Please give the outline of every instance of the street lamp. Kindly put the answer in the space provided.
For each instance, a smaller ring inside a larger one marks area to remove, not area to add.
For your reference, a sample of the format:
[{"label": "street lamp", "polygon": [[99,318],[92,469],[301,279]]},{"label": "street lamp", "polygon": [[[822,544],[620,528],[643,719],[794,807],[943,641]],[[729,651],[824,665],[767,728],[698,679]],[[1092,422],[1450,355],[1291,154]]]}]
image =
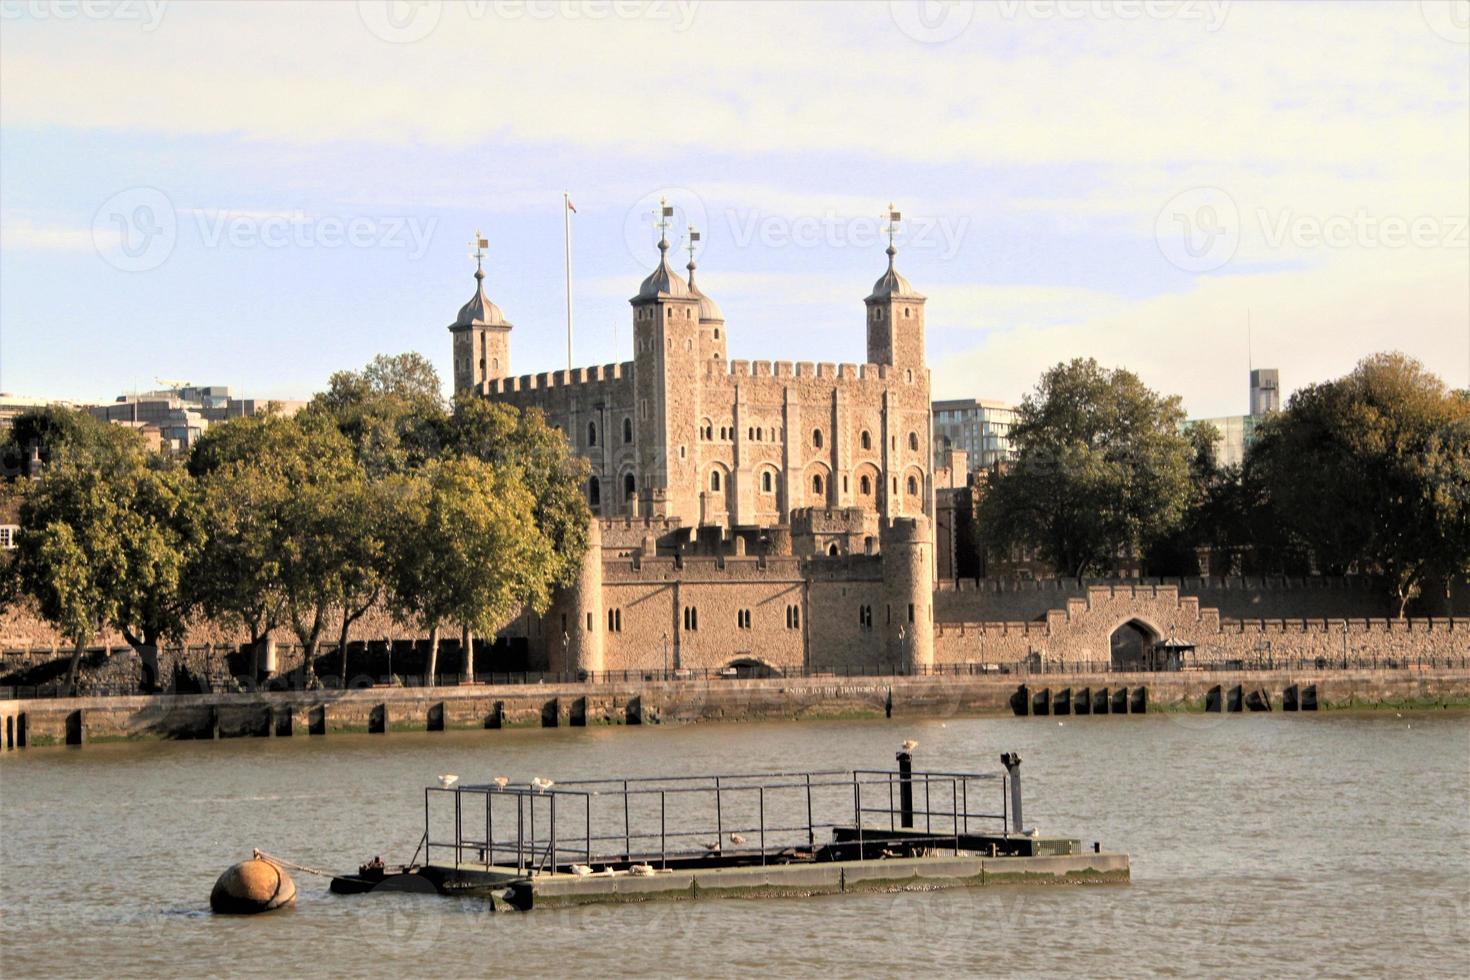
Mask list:
[{"label": "street lamp", "polygon": [[667,679],[668,669],[668,642],[669,638],[666,630],[662,635],[663,655],[663,679]]}]

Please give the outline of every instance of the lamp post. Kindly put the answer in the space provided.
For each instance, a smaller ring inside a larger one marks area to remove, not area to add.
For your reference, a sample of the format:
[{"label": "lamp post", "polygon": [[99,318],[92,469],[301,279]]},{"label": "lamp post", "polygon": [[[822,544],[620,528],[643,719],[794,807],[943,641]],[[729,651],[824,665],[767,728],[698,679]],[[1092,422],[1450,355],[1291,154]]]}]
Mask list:
[{"label": "lamp post", "polygon": [[663,663],[662,671],[663,669],[662,679],[667,679],[668,671],[668,642],[669,638],[666,630],[662,635]]}]

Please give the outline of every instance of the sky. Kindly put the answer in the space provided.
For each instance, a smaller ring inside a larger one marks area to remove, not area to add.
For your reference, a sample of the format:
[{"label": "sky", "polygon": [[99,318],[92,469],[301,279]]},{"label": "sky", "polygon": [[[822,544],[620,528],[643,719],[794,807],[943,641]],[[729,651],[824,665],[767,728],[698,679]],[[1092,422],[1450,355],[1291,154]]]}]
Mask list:
[{"label": "sky", "polygon": [[1458,388],[1470,382],[1470,2],[1277,4],[1188,0],[1073,0],[838,4],[674,2],[386,2],[198,4],[136,0],[0,0],[0,391],[92,402],[168,380],[224,385],[254,397],[303,398],[379,353],[423,352],[450,383],[450,322],[474,289],[470,239],[486,237],[486,290],[510,320],[514,374],[567,366],[562,192],[570,193],[575,365],[631,359],[631,297],[657,260],[652,212],[663,197],[677,210],[669,239],[682,250],[689,224],[700,230],[698,282],[724,308],[731,359],[864,361],[863,299],[885,267],[882,214],[900,210],[898,269],[926,296],[934,397],[1018,400],[1057,361],[1084,356],[1134,371],[1197,418],[1246,412],[1248,366],[1279,368],[1284,392],[1344,374],[1371,352],[1402,349]]}]

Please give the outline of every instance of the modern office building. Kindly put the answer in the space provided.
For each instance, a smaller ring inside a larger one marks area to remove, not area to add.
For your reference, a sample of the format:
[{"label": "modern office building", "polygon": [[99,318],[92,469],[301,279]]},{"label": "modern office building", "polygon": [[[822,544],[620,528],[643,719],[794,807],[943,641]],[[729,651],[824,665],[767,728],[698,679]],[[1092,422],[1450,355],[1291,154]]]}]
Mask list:
[{"label": "modern office building", "polygon": [[941,466],[946,453],[953,450],[966,452],[971,472],[988,469],[1014,457],[1009,433],[1017,418],[1017,408],[1003,401],[975,399],[937,400],[932,403],[934,438],[935,466]]}]

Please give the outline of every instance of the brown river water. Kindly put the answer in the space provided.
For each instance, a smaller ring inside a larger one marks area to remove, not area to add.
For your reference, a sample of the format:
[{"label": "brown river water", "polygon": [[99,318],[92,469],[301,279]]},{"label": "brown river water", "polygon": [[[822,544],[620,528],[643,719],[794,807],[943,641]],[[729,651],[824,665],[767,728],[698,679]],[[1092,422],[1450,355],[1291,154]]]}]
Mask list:
[{"label": "brown river water", "polygon": [[[1470,976],[1470,713],[1288,715],[942,719],[482,732],[92,745],[82,749],[33,749],[0,757],[0,975],[57,976],[658,976],[1139,975]],[[918,738],[917,767],[993,771],[1005,749],[1024,756],[1026,823],[1132,854],[1133,883],[1121,887],[1019,887],[807,898],[656,903],[494,915],[472,900],[418,895],[333,896],[322,878],[297,873],[298,908],[245,919],[209,915],[206,900],[216,875],[256,847],[316,868],[347,870],[374,853],[399,862],[411,854],[422,830],[422,787],[446,771],[476,782],[504,773],[514,779],[889,766],[904,738]]]}]

